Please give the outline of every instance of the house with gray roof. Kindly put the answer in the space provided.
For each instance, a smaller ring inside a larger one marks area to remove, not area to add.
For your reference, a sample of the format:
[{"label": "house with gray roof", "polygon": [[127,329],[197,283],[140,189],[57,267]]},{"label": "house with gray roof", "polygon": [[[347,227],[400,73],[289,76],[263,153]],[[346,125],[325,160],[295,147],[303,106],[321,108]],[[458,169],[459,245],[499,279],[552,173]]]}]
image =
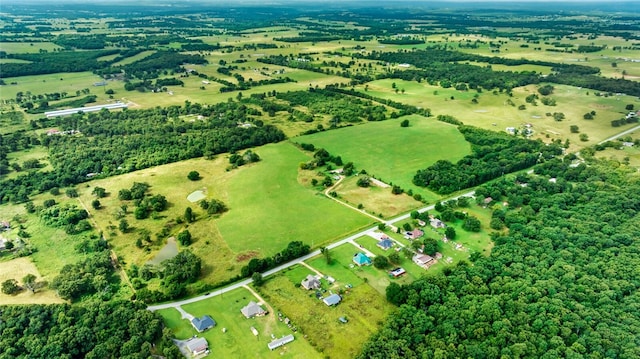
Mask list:
[{"label": "house with gray roof", "polygon": [[320,288],[321,284],[318,278],[310,274],[303,280],[302,279],[301,286],[307,290],[316,289]]},{"label": "house with gray roof", "polygon": [[241,313],[247,318],[252,318],[258,316],[262,316],[268,313],[259,305],[253,301],[252,300],[249,304],[241,309]]},{"label": "house with gray roof", "polygon": [[191,321],[192,326],[199,332],[202,332],[215,326],[216,322],[209,316],[208,315],[204,315],[204,316],[200,318],[194,317]]},{"label": "house with gray roof", "polygon": [[186,343],[186,346],[190,353],[194,356],[204,353],[208,350],[208,344],[205,338],[200,337],[198,338],[194,338],[190,340]]}]

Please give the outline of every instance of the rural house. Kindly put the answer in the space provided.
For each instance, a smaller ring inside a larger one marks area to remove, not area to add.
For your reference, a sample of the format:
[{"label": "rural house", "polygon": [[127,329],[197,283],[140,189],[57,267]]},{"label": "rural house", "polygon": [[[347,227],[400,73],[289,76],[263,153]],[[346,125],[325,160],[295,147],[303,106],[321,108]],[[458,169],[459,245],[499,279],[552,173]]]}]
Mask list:
[{"label": "rural house", "polygon": [[209,316],[207,315],[202,316],[204,317],[198,318],[194,317],[191,321],[192,326],[199,332],[202,332],[215,326],[216,324],[214,320]]},{"label": "rural house", "polygon": [[371,260],[368,256],[361,252],[358,253],[353,256],[353,261],[357,266],[371,265]]},{"label": "rural house", "polygon": [[331,295],[323,299],[323,302],[328,306],[334,306],[341,302],[341,299],[340,295],[336,294],[331,294]]},{"label": "rural house", "polygon": [[387,238],[384,238],[377,243],[377,246],[384,250],[387,250],[393,247],[394,243],[391,239]]},{"label": "rural house", "polygon": [[395,278],[397,278],[405,274],[406,272],[404,268],[399,267],[390,271],[389,274]]},{"label": "rural house", "polygon": [[436,229],[441,228],[445,228],[446,226],[446,224],[439,219],[435,217],[431,216],[430,219],[430,225],[434,228]]},{"label": "rural house", "polygon": [[432,261],[434,261],[434,258],[428,255],[424,254],[417,254],[413,256],[412,260],[418,265],[426,269],[428,268]]},{"label": "rural house", "polygon": [[252,301],[249,304],[241,309],[242,314],[247,318],[252,318],[258,316],[263,316],[268,313],[261,307],[261,306],[256,303]]},{"label": "rural house", "polygon": [[316,289],[320,288],[321,284],[318,278],[310,274],[306,278],[302,280],[301,285],[301,286],[307,290]]},{"label": "rural house", "polygon": [[417,228],[416,228],[411,231],[406,232],[404,237],[410,240],[415,240],[423,236],[424,234],[425,233],[421,230]]},{"label": "rural house", "polygon": [[207,352],[208,348],[208,344],[205,338],[200,337],[198,338],[194,338],[190,340],[186,343],[186,346],[190,353],[194,356],[196,356],[204,353]]}]

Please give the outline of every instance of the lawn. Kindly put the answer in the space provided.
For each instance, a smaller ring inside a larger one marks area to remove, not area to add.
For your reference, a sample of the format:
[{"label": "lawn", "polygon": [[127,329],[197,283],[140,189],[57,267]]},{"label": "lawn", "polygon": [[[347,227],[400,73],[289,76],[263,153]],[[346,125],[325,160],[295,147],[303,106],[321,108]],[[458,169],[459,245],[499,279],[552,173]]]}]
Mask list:
[{"label": "lawn", "polygon": [[357,185],[358,176],[352,176],[343,180],[334,190],[338,193],[340,199],[349,203],[354,206],[362,205],[364,210],[374,215],[382,215],[383,219],[393,217],[424,205],[407,194],[394,195],[391,191],[390,187],[385,188],[372,185],[366,188],[361,187]]},{"label": "lawn", "polygon": [[[426,201],[433,202],[439,197],[435,194],[412,184],[412,179],[418,169],[423,169],[441,159],[447,159],[454,162],[470,153],[470,146],[464,139],[455,126],[432,119],[414,115],[380,122],[375,122],[323,132],[311,135],[298,137],[294,141],[302,143],[313,143],[316,147],[325,148],[333,155],[340,155],[344,162],[353,162],[358,170],[364,169],[371,175],[389,184],[398,185],[407,191],[411,189],[414,193],[420,193]],[[400,122],[406,119],[410,121],[409,127],[400,127]]]},{"label": "lawn", "polygon": [[[217,358],[245,358],[249,357],[264,358],[319,358],[318,354],[310,344],[304,339],[302,334],[293,332],[282,322],[276,319],[276,313],[271,313],[267,316],[247,319],[241,314],[240,309],[245,306],[251,301],[259,302],[248,290],[241,288],[228,293],[184,306],[183,309],[194,316],[210,315],[216,322],[216,327],[202,333],[197,333],[188,321],[182,318],[178,311],[172,308],[159,311],[166,324],[178,339],[186,339],[195,335],[206,338],[209,344],[210,357]],[[267,344],[273,340],[272,335],[277,338],[294,333],[295,341],[273,351],[268,350]],[[257,337],[251,331],[252,326],[260,333]],[[226,332],[222,332],[222,328],[226,328]]]},{"label": "lawn", "polygon": [[[312,293],[294,285],[284,274],[269,279],[260,289],[261,294],[271,305],[292,320],[294,324],[299,328],[298,332],[305,335],[309,343],[315,347],[317,351],[326,357],[335,358],[354,358],[367,338],[379,329],[387,315],[393,310],[393,306],[369,285],[359,285],[345,291],[342,295],[342,302],[334,307],[328,307]],[[348,318],[348,323],[343,324],[338,321],[339,316]]]},{"label": "lawn", "polygon": [[625,147],[621,149],[615,149],[609,148],[602,151],[596,152],[596,157],[603,158],[612,159],[623,163],[628,159],[628,165],[637,169],[640,170],[640,149],[636,146],[634,147]]}]

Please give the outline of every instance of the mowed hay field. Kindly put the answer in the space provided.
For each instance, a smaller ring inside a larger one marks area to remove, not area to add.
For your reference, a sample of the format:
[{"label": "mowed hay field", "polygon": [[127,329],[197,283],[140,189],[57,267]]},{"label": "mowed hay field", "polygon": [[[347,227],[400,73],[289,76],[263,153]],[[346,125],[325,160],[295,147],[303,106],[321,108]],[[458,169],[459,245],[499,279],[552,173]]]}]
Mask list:
[{"label": "mowed hay field", "polygon": [[[298,184],[298,164],[311,158],[290,143],[284,142],[253,149],[263,160],[229,171],[224,170],[229,166],[227,155],[221,155],[214,160],[196,159],[166,165],[91,182],[81,189],[81,200],[88,206],[94,198],[90,193],[95,186],[104,187],[110,195],[99,200],[104,208],[98,210],[88,209],[113,246],[117,254],[129,264],[143,264],[152,259],[167,240],[164,236],[158,242],[156,235],[164,225],[184,215],[185,209],[190,206],[198,217],[192,224],[181,223],[172,227],[170,235],[176,235],[185,228],[193,235],[193,242],[189,248],[203,259],[204,281],[208,283],[216,283],[239,274],[240,267],[252,256],[270,256],[284,249],[290,241],[301,241],[316,247],[336,240],[355,230],[371,224],[372,220],[321,195],[311,188]],[[133,215],[134,206],[133,201],[120,201],[117,196],[120,189],[130,188],[134,182],[145,182],[151,185],[149,193],[165,195],[170,205],[168,209],[160,213],[160,219],[136,220]],[[216,218],[207,216],[197,203],[188,202],[187,196],[198,189],[204,191],[208,199],[220,199],[229,207],[229,211]],[[137,248],[135,243],[141,229],[148,230],[154,242],[149,251]],[[123,234],[118,230],[119,220],[114,217],[122,205],[128,205],[126,219],[132,229]],[[198,171],[202,178],[197,181],[189,181],[186,176],[192,170]],[[238,255],[244,261],[237,262]]]},{"label": "mowed hay field", "polygon": [[[526,97],[534,93],[543,98],[537,90],[540,85],[531,85],[513,89],[513,96],[502,93],[467,91],[459,91],[452,88],[445,89],[438,86],[396,79],[385,79],[368,83],[367,92],[362,84],[357,90],[373,96],[392,100],[424,108],[431,108],[433,115],[450,115],[466,124],[497,131],[504,131],[508,127],[520,128],[527,123],[533,124],[534,133],[533,138],[570,140],[573,147],[569,150],[576,150],[586,145],[592,145],[626,129],[632,125],[613,128],[610,121],[622,118],[628,111],[624,110],[627,104],[634,104],[636,108],[640,107],[640,99],[627,95],[595,96],[596,91],[570,86],[553,84],[555,90],[549,97],[556,100],[556,106],[545,106],[539,99],[535,106],[526,102]],[[546,113],[560,112],[565,114],[565,120],[556,121]],[[582,115],[592,111],[596,112],[595,120],[584,120]],[[570,125],[576,125],[581,129],[579,133],[570,133]],[[585,142],[578,140],[581,133],[587,133],[589,140]],[[404,93],[395,93],[393,86],[394,82],[398,89],[405,89]],[[526,105],[524,110],[517,109],[521,105]],[[477,96],[478,104],[471,102]]]},{"label": "mowed hay field", "polygon": [[[412,178],[418,170],[423,169],[434,163],[438,160],[445,159],[455,162],[470,153],[470,146],[459,132],[455,126],[438,121],[434,118],[413,115],[385,121],[369,123],[295,138],[296,143],[312,143],[318,148],[324,148],[334,156],[339,155],[344,162],[353,162],[358,170],[365,169],[367,173],[387,183],[398,185],[406,190],[412,189],[413,193],[420,193],[426,201],[431,202],[439,199],[437,195],[422,188],[413,185]],[[409,127],[404,128],[400,127],[401,121],[406,119],[410,121]]]},{"label": "mowed hay field", "polygon": [[334,189],[340,197],[339,199],[347,202],[354,206],[363,205],[362,209],[374,215],[382,215],[383,218],[389,218],[422,206],[423,203],[406,194],[393,195],[391,187],[383,187],[372,184],[368,187],[364,188],[357,185],[359,176],[352,176],[341,181]]},{"label": "mowed hay field", "polygon": [[[22,278],[28,274],[32,274],[37,277],[36,281],[40,282],[44,281],[36,267],[30,259],[25,257],[0,262],[0,283],[10,279],[14,279],[19,282],[19,285],[23,285]],[[34,293],[26,289],[14,295],[0,294],[0,305],[23,304],[43,304],[60,303],[65,302],[57,296],[54,291],[45,287]]]}]

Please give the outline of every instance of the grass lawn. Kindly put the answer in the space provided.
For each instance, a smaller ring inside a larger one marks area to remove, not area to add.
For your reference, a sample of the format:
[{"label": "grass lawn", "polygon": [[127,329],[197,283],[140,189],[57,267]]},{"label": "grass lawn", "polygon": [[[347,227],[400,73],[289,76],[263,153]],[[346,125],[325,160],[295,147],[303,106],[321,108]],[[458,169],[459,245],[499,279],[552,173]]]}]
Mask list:
[{"label": "grass lawn", "polygon": [[[398,252],[401,261],[398,265],[391,264],[388,270],[376,270],[380,276],[380,274],[384,274],[389,281],[394,281],[400,284],[407,284],[423,276],[427,271],[415,264],[411,258],[406,258],[402,252]],[[357,239],[355,242],[361,245],[368,250],[377,255],[381,255],[388,256],[392,253],[394,253],[397,246],[385,251],[376,245],[378,241],[370,236],[364,236]],[[401,277],[397,278],[394,278],[388,275],[388,271],[397,267],[402,267],[407,273]]]},{"label": "grass lawn", "polygon": [[374,215],[382,214],[382,217],[386,218],[393,217],[424,205],[423,204],[407,194],[395,195],[391,193],[391,187],[385,188],[372,185],[368,188],[364,188],[357,185],[358,177],[352,176],[343,180],[335,189],[341,200],[348,202],[355,206],[362,204],[365,210]]},{"label": "grass lawn", "polygon": [[[12,85],[2,86],[0,93],[0,100],[4,100],[15,99],[17,92],[30,92],[35,95],[48,93],[63,92],[67,92],[69,96],[75,96],[76,91],[88,88],[92,94],[100,95],[104,92],[102,88],[93,87],[93,83],[102,81],[101,77],[92,73],[88,72],[66,73],[59,73],[8,78],[3,80],[8,84],[16,81],[17,85]],[[97,103],[102,103],[100,101],[105,99],[100,98]],[[43,115],[37,115],[36,119]]]},{"label": "grass lawn", "polygon": [[[60,303],[65,302],[57,296],[54,290],[43,288],[34,293],[28,290],[23,290],[17,294],[13,295],[0,294],[0,305],[35,304],[43,304]],[[10,279],[16,279],[22,286],[22,278],[28,274],[34,274],[37,278],[37,283],[43,280],[36,266],[32,263],[30,259],[25,257],[4,261],[0,261],[0,266],[2,269],[0,272],[0,282]]]},{"label": "grass lawn", "polygon": [[[439,196],[412,184],[412,179],[418,169],[423,169],[441,159],[448,159],[454,162],[470,153],[470,146],[464,139],[455,126],[437,121],[433,118],[427,118],[419,116],[407,116],[401,118],[349,127],[333,130],[296,138],[295,142],[306,143],[312,143],[317,147],[325,148],[333,155],[340,155],[344,162],[353,162],[358,169],[364,169],[370,174],[388,183],[398,185],[406,190],[410,189],[415,193],[420,193],[427,202],[434,202]],[[407,119],[411,122],[409,127],[405,128],[400,127],[400,121]]]},{"label": "grass lawn", "polygon": [[[260,289],[261,295],[275,308],[291,319],[294,324],[299,328],[298,333],[305,335],[310,344],[314,346],[316,350],[326,357],[337,358],[354,358],[367,338],[379,329],[387,315],[393,310],[393,306],[369,285],[358,285],[342,294],[343,301],[334,307],[328,307],[312,293],[301,288],[297,288],[284,274],[268,279]],[[348,318],[348,323],[343,324],[338,321],[339,316]]]},{"label": "grass lawn", "polygon": [[[267,316],[247,319],[241,314],[240,309],[245,306],[251,301],[259,301],[243,287],[232,292],[195,303],[183,306],[184,310],[195,316],[209,315],[217,322],[215,327],[202,333],[197,333],[188,321],[182,318],[178,311],[172,308],[159,311],[166,324],[178,339],[186,339],[195,335],[206,338],[209,344],[210,357],[219,358],[245,358],[249,357],[266,358],[319,358],[318,354],[314,349],[304,338],[302,334],[293,332],[284,323],[279,321],[275,313],[271,313]],[[268,350],[267,344],[272,341],[272,334],[277,338],[294,333],[295,341],[273,351]],[[251,327],[256,328],[260,335],[255,336],[251,331]],[[226,334],[221,330],[226,327]]]}]

